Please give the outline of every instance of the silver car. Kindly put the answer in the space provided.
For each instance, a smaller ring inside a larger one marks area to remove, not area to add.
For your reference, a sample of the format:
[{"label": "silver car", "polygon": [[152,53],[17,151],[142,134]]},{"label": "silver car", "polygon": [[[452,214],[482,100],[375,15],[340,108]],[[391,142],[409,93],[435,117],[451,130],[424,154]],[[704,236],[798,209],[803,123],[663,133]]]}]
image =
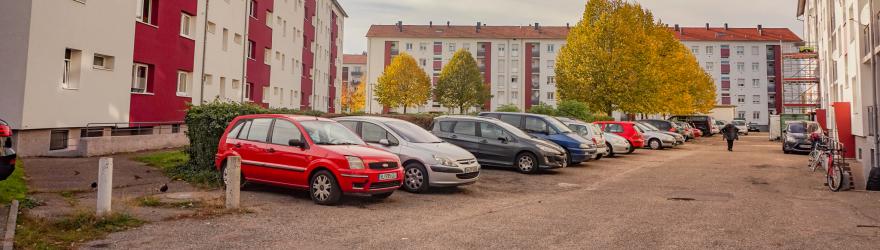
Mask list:
[{"label": "silver car", "polygon": [[597,125],[573,119],[561,117],[556,117],[573,131],[582,137],[593,142],[596,146],[597,150],[593,159],[598,160],[605,156],[609,156],[609,149],[605,138],[601,128]]},{"label": "silver car", "polygon": [[611,133],[603,132],[607,145],[609,149],[609,156],[615,157],[617,153],[624,154],[628,154],[633,152],[633,149],[631,145],[628,140],[621,136]]},{"label": "silver car", "polygon": [[666,131],[658,128],[649,123],[641,121],[637,121],[636,123],[638,123],[642,125],[648,129],[648,130],[656,132],[665,134],[671,136],[675,139],[673,146],[677,146],[681,145],[685,143],[685,137],[681,134],[676,132]]},{"label": "silver car", "polygon": [[637,122],[633,124],[635,124],[635,128],[644,135],[646,143],[645,142],[645,147],[655,150],[674,147],[676,144],[676,138],[670,135],[660,132],[659,130],[653,129],[643,124]]},{"label": "silver car", "polygon": [[361,116],[363,117],[348,117],[336,118],[335,120],[361,136],[364,141],[373,146],[392,152],[399,156],[404,168],[404,181],[403,188],[407,191],[415,193],[425,192],[431,187],[445,187],[465,185],[475,183],[478,179],[481,168],[474,155],[458,146],[445,142],[419,126],[406,121],[390,118]]}]

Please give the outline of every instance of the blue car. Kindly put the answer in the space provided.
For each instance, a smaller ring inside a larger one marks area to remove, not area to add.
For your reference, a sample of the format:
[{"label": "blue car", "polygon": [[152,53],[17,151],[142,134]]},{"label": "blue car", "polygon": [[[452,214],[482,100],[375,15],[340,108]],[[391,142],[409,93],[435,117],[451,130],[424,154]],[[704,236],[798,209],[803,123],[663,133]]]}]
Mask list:
[{"label": "blue car", "polygon": [[597,150],[595,143],[578,135],[571,130],[564,124],[555,118],[550,116],[536,114],[518,113],[494,112],[482,112],[479,116],[495,118],[512,125],[528,133],[533,136],[551,141],[557,144],[566,150],[569,165],[573,165],[590,160],[596,154]]}]

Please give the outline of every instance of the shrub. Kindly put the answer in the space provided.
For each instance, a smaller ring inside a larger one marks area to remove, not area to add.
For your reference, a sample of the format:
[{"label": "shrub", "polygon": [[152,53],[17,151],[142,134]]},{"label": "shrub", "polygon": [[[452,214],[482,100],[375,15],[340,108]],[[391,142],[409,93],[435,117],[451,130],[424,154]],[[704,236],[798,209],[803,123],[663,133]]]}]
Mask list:
[{"label": "shrub", "polygon": [[189,163],[179,167],[179,171],[185,172],[212,169],[214,165],[214,158],[220,138],[231,121],[237,117],[243,115],[268,113],[270,111],[256,105],[247,103],[220,102],[216,102],[195,106],[190,106],[186,114],[185,119],[188,129],[186,133],[190,141],[190,145],[186,149],[186,153],[190,156]]},{"label": "shrub", "polygon": [[528,113],[539,114],[551,116],[556,116],[556,109],[553,107],[549,105],[541,103],[541,104],[536,105],[531,107],[528,111]]},{"label": "shrub", "polygon": [[506,104],[500,106],[495,110],[498,112],[521,112],[518,106],[517,106],[513,104]]}]

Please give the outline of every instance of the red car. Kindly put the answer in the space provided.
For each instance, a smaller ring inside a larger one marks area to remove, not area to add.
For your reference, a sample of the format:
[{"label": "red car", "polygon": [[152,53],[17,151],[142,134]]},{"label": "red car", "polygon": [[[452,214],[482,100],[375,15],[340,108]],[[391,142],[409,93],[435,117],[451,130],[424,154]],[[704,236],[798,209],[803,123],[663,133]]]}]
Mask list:
[{"label": "red car", "polygon": [[16,154],[12,147],[12,130],[8,123],[0,119],[0,181],[6,180],[14,171],[16,162]]},{"label": "red car", "polygon": [[229,156],[240,156],[242,160],[241,170],[243,182],[255,182],[292,188],[309,189],[313,202],[323,205],[332,205],[339,202],[343,194],[366,194],[378,199],[387,198],[403,184],[403,170],[397,155],[369,146],[350,130],[333,120],[304,116],[266,114],[268,115],[250,115],[237,117],[229,124],[220,140],[215,161],[216,168],[223,173],[224,183],[227,183],[226,160]]},{"label": "red car", "polygon": [[631,150],[635,150],[637,148],[643,148],[645,144],[644,136],[635,128],[635,124],[632,122],[603,121],[602,121],[600,122],[593,122],[602,127],[603,131],[616,134],[621,136],[627,139],[631,145]]}]

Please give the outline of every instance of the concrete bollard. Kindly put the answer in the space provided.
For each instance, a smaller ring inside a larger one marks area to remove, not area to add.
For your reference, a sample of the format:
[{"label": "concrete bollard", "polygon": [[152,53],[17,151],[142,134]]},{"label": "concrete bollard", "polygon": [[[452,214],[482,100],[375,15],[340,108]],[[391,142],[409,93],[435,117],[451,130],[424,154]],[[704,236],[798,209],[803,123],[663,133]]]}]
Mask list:
[{"label": "concrete bollard", "polygon": [[113,159],[105,157],[99,159],[99,167],[97,193],[97,201],[96,212],[97,216],[103,216],[109,214],[111,211],[112,187],[113,165]]},{"label": "concrete bollard", "polygon": [[240,208],[240,199],[241,159],[239,156],[232,156],[227,159],[226,170],[226,175],[227,180],[226,189],[226,200],[225,204],[227,209],[236,209]]}]

